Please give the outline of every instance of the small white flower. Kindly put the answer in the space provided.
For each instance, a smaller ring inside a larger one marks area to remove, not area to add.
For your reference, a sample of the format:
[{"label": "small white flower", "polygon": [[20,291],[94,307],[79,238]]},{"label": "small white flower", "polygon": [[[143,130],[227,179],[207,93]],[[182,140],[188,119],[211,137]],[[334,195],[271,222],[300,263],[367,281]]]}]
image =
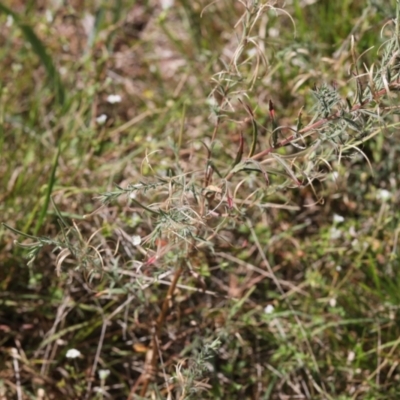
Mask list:
[{"label": "small white flower", "polygon": [[274,311],[274,306],[272,304],[268,304],[264,309],[264,313],[267,314],[272,314]]},{"label": "small white flower", "polygon": [[384,201],[390,199],[392,195],[391,194],[388,190],[384,189],[379,189],[376,195],[376,197],[378,200],[382,200]]},{"label": "small white flower", "polygon": [[354,226],[352,225],[349,229],[348,233],[349,231],[349,233],[352,237],[356,237],[357,235],[357,233]]},{"label": "small white flower", "polygon": [[66,357],[69,358],[74,359],[80,357],[81,355],[80,351],[76,349],[69,349],[66,354]]},{"label": "small white flower", "polygon": [[251,48],[247,51],[247,55],[249,58],[254,57],[257,53],[257,48],[251,47],[253,48]]},{"label": "small white flower", "polygon": [[280,33],[278,29],[274,28],[270,28],[268,31],[269,36],[273,38],[274,38],[278,37]]},{"label": "small white flower", "polygon": [[339,272],[342,270],[342,267],[339,265],[336,266],[336,271]]},{"label": "small white flower", "polygon": [[60,75],[66,75],[68,73],[68,69],[64,67],[60,67],[59,70]]},{"label": "small white flower", "polygon": [[11,27],[13,24],[14,20],[12,16],[10,15],[8,15],[6,21],[6,27]]},{"label": "small white flower", "polygon": [[[197,151],[201,150],[201,143],[197,142],[194,142],[193,145],[193,149]],[[252,176],[251,174],[250,177]]]},{"label": "small white flower", "polygon": [[329,232],[331,240],[332,239],[338,239],[340,238],[342,234],[341,230],[338,229],[334,227],[332,227]]},{"label": "small white flower", "polygon": [[107,96],[107,102],[111,104],[120,103],[122,99],[120,95],[114,94]]},{"label": "small white flower", "polygon": [[141,237],[139,235],[136,235],[132,236],[132,242],[134,246],[137,246],[141,244]]},{"label": "small white flower", "polygon": [[161,6],[163,10],[165,10],[171,8],[174,4],[174,0],[160,0]]},{"label": "small white flower", "polygon": [[12,63],[11,66],[12,71],[14,72],[18,72],[22,70],[23,68],[21,64],[16,63]]},{"label": "small white flower", "polygon": [[355,357],[355,352],[351,351],[348,354],[347,358],[347,362],[350,363],[353,361],[354,361]]},{"label": "small white flower", "polygon": [[45,12],[46,21],[49,23],[53,22],[53,15],[51,11],[52,10],[47,9]]},{"label": "small white flower", "polygon": [[98,372],[99,378],[104,381],[110,374],[110,370],[106,369],[100,369]]},{"label": "small white flower", "polygon": [[141,216],[137,213],[133,213],[132,216],[131,221],[132,225],[136,225],[140,223],[142,220]]},{"label": "small white flower", "polygon": [[103,125],[107,120],[107,116],[106,114],[102,114],[96,118],[96,121],[99,125]]},{"label": "small white flower", "polygon": [[339,223],[344,222],[345,218],[344,220],[344,217],[337,214],[334,214],[333,217],[333,222],[335,223]]},{"label": "small white flower", "polygon": [[336,298],[332,298],[329,300],[329,304],[332,308],[336,307],[337,303],[337,302]]}]

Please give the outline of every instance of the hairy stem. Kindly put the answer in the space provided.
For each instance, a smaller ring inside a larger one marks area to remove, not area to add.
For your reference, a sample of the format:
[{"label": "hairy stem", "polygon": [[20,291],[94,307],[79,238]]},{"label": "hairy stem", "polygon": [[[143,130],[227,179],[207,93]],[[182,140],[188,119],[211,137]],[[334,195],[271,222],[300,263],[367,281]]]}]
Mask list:
[{"label": "hairy stem", "polygon": [[[341,111],[338,111],[330,116],[319,120],[312,124],[302,129],[297,133],[292,135],[277,143],[276,146],[268,148],[256,154],[248,159],[255,160],[259,160],[273,152],[278,149],[289,144],[298,138],[300,134],[305,134],[311,131],[319,128],[331,121],[337,120],[341,118]],[[384,88],[374,94],[373,98],[366,100],[360,104],[354,105],[350,111],[350,113],[355,112],[361,109],[365,106],[387,94],[388,90]],[[394,82],[389,85],[389,89],[395,91],[400,89],[400,82]],[[233,176],[235,172],[230,172],[225,179],[228,180]]]}]

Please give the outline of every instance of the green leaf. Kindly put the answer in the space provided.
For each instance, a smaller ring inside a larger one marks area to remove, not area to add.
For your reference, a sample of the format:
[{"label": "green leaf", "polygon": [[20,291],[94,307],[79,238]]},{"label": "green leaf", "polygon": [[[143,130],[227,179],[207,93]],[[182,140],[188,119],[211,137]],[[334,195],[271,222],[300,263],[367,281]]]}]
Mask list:
[{"label": "green leaf", "polygon": [[55,176],[58,165],[58,161],[60,154],[61,141],[59,143],[57,151],[57,152],[54,159],[50,177],[49,180],[45,197],[45,201],[42,208],[36,225],[34,230],[34,234],[36,235],[43,224],[48,208],[52,192],[53,187],[56,180]]}]

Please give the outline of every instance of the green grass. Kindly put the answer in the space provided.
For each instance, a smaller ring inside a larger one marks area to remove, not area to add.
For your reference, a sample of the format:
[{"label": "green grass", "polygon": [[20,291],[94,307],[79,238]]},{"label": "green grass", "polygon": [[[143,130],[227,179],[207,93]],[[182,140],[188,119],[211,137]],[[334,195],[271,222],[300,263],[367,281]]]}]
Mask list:
[{"label": "green grass", "polygon": [[[399,150],[397,91],[398,76],[396,30],[390,19],[396,17],[396,2],[320,1],[313,4],[295,0],[282,11],[265,2],[251,3],[230,2],[182,1],[163,11],[157,1],[131,2],[123,0],[63,6],[1,2],[0,141],[0,305],[0,398],[85,399],[121,398],[156,399],[394,399],[400,398],[398,357],[399,335]],[[79,358],[67,358],[70,349],[80,350]],[[111,105],[107,97],[121,95],[121,101]]]}]

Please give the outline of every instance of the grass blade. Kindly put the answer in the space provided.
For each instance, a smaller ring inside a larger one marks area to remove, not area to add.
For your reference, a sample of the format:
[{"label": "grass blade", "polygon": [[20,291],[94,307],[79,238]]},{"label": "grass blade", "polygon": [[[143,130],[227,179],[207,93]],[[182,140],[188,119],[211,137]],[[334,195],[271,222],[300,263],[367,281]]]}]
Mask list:
[{"label": "grass blade", "polygon": [[0,11],[12,17],[17,25],[21,30],[27,42],[29,42],[33,50],[41,61],[47,72],[50,82],[53,87],[56,98],[58,103],[62,106],[65,104],[65,90],[57,70],[51,58],[47,52],[44,44],[38,37],[30,26],[25,24],[21,23],[19,16],[7,7],[0,2]]},{"label": "grass blade", "polygon": [[45,200],[39,216],[39,218],[36,224],[34,231],[34,235],[36,235],[43,224],[43,222],[47,213],[48,208],[51,197],[52,190],[56,179],[55,177],[57,168],[58,166],[58,158],[59,160],[61,142],[60,141],[57,150],[57,152],[54,159],[50,177],[49,180],[45,197]]}]

